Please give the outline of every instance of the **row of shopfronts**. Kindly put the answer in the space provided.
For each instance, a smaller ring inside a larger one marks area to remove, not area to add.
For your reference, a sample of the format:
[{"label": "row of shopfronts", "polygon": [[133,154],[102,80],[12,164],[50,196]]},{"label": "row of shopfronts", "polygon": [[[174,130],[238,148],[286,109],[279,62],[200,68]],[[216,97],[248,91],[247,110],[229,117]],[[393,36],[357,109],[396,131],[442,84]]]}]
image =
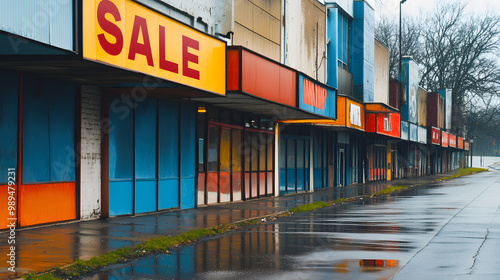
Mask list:
[{"label": "row of shopfronts", "polygon": [[[466,165],[468,141],[435,127],[421,127],[401,119],[400,111],[383,103],[366,103],[351,96],[339,94],[337,89],[321,83],[301,72],[269,59],[243,47],[227,46],[226,42],[200,32],[131,1],[97,1],[84,1],[82,34],[73,34],[67,40],[75,40],[83,49],[57,47],[57,56],[49,54],[32,56],[14,53],[2,53],[0,72],[0,201],[8,201],[10,196],[15,197],[16,207],[0,209],[0,220],[16,219],[18,228],[69,220],[132,215],[282,195],[376,181],[446,172]],[[20,40],[38,53],[50,52],[53,47],[2,30],[0,36]]]}]

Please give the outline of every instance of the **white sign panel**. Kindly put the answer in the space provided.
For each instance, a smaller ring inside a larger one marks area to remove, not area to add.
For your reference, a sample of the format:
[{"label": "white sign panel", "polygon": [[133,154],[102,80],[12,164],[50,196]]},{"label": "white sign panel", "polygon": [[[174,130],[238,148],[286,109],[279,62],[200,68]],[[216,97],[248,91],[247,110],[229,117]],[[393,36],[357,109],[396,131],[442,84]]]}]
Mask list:
[{"label": "white sign panel", "polygon": [[358,126],[361,126],[361,109],[358,105],[351,103],[350,106],[350,120],[351,124]]}]

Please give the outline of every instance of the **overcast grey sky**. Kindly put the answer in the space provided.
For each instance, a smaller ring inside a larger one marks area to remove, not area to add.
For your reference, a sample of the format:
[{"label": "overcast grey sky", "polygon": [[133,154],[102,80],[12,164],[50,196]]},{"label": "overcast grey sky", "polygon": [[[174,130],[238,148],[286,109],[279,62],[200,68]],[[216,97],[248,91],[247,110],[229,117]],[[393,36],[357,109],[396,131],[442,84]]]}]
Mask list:
[{"label": "overcast grey sky", "polygon": [[[484,13],[489,12],[497,14],[500,14],[500,0],[407,0],[402,6],[402,16],[409,15],[418,15],[420,11],[429,11],[433,9],[438,2],[454,2],[461,1],[467,3],[466,10],[475,13]],[[375,3],[377,19],[381,14],[387,16],[399,18],[399,4],[400,0],[371,0]]]}]

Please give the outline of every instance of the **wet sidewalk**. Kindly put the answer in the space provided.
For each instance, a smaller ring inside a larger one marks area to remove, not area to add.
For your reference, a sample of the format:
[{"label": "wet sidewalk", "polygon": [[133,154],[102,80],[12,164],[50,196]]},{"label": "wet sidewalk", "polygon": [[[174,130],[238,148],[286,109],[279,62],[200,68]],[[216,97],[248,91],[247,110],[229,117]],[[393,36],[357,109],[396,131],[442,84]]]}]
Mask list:
[{"label": "wet sidewalk", "polygon": [[392,186],[405,185],[428,184],[440,178],[452,174],[450,173],[431,176],[361,184],[352,186],[318,190],[312,193],[306,193],[277,197],[268,197],[259,199],[191,209],[157,213],[142,216],[113,218],[88,221],[77,221],[61,224],[43,226],[18,230],[15,234],[16,245],[15,258],[15,273],[8,270],[10,247],[7,243],[10,232],[0,232],[0,279],[17,278],[28,272],[39,272],[72,263],[78,259],[89,259],[95,256],[127,246],[133,245],[155,237],[181,234],[190,230],[206,228],[221,224],[239,222],[247,219],[267,216],[288,210],[294,207],[318,201],[333,201],[340,198],[346,198],[371,194]]}]

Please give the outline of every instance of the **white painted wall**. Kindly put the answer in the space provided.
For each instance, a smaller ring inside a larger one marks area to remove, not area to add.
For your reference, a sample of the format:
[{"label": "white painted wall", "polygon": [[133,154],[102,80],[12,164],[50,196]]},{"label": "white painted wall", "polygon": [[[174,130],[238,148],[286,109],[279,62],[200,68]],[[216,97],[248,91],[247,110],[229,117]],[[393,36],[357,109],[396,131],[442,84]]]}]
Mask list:
[{"label": "white painted wall", "polygon": [[216,33],[226,34],[229,31],[233,30],[234,4],[234,0],[215,0],[193,1],[165,0],[137,0],[139,3],[156,10],[164,14],[212,35]]},{"label": "white painted wall", "polygon": [[101,95],[100,88],[93,86],[81,86],[81,159],[80,163],[81,181],[81,191],[80,195],[81,201],[81,219],[85,220],[100,218],[101,212],[101,133]]}]

